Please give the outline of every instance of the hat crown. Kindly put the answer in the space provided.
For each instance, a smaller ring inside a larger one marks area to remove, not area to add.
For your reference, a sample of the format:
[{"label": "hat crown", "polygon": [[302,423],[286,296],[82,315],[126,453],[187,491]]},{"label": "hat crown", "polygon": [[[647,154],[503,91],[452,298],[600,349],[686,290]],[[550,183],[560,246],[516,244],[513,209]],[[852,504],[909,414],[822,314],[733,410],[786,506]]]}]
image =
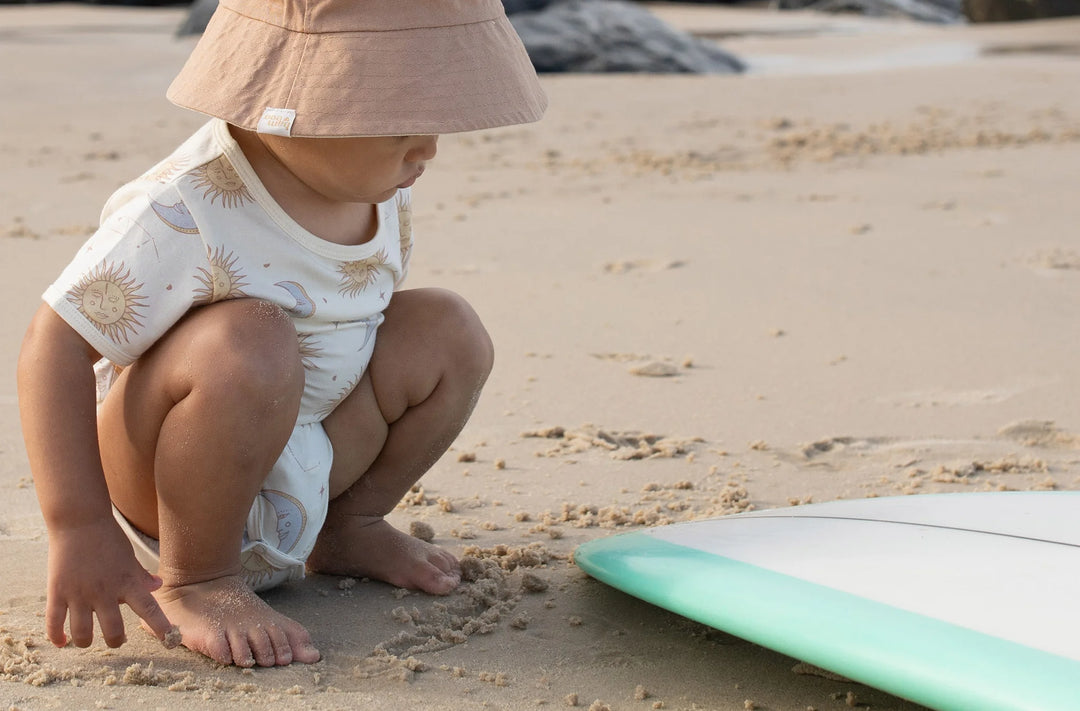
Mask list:
[{"label": "hat crown", "polygon": [[509,21],[500,0],[221,0],[203,35],[166,94],[174,103],[214,116],[243,129],[299,137],[327,137],[440,134],[538,121],[547,103],[529,56]]},{"label": "hat crown", "polygon": [[241,15],[294,32],[315,34],[349,32],[383,32],[456,25],[493,20],[504,14],[502,0],[220,0],[219,4]]}]

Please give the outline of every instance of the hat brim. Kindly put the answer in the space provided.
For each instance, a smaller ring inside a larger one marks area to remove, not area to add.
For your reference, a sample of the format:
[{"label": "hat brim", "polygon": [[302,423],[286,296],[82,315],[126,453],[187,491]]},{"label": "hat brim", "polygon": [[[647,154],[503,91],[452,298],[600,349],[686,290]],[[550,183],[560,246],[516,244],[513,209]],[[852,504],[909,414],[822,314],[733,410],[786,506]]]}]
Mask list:
[{"label": "hat brim", "polygon": [[217,117],[244,129],[256,130],[266,108],[295,110],[291,137],[334,137],[444,134],[533,122],[541,118],[548,103],[524,47],[504,14],[464,24],[385,31],[313,33],[298,32],[240,14],[223,5],[218,8],[188,60],[166,94],[177,105]]}]

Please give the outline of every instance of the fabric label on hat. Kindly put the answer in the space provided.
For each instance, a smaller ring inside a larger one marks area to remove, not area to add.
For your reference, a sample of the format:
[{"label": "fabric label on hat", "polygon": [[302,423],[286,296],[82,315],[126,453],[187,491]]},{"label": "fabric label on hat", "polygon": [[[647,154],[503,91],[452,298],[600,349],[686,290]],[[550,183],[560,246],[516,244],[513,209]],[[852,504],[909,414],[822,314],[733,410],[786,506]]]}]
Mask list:
[{"label": "fabric label on hat", "polygon": [[256,129],[258,133],[269,134],[287,137],[291,136],[291,130],[296,114],[295,110],[290,109],[266,107],[260,119]]}]

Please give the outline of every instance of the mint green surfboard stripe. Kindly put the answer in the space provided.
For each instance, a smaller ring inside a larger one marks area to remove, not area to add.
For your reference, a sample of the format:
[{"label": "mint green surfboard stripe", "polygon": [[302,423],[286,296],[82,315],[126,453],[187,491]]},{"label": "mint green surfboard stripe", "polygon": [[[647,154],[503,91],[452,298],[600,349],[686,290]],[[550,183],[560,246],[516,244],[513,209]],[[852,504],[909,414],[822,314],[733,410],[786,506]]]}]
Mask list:
[{"label": "mint green surfboard stripe", "polygon": [[573,556],[577,565],[590,575],[629,594],[689,618],[918,703],[942,711],[1048,711],[1080,708],[1080,662],[744,563],[674,544],[637,532],[595,540],[578,547]]}]

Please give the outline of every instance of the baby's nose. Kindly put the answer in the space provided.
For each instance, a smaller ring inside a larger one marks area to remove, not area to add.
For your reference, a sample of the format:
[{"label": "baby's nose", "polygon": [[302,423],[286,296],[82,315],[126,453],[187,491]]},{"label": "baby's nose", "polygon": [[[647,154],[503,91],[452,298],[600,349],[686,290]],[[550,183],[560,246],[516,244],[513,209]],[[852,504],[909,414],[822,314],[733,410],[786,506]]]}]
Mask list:
[{"label": "baby's nose", "polygon": [[419,157],[418,161],[428,161],[433,160],[437,152],[437,146],[438,136],[433,135],[431,136],[423,136],[424,140],[418,150]]}]

